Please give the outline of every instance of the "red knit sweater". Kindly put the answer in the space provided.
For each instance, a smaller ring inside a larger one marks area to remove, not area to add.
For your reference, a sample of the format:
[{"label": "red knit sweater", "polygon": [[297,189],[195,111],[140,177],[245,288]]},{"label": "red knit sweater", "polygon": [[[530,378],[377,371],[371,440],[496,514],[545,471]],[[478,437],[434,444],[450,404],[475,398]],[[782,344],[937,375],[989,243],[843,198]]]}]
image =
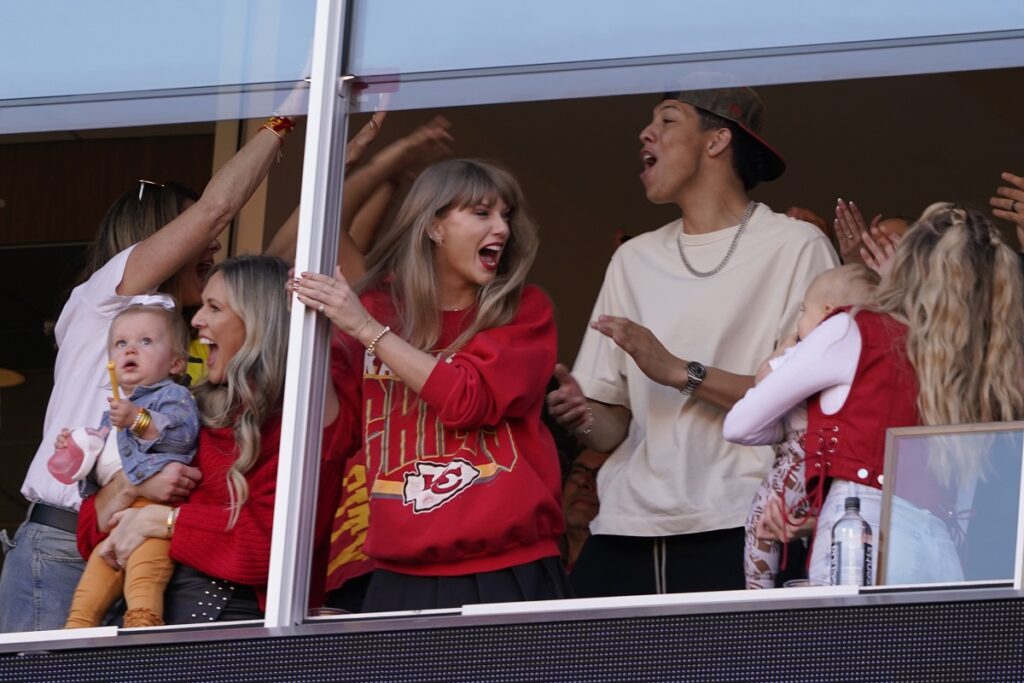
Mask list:
[{"label": "red knit sweater", "polygon": [[[516,316],[508,325],[481,331],[449,359],[438,362],[418,396],[376,358],[368,357],[360,344],[347,336],[338,336],[332,365],[342,398],[342,414],[352,430],[362,434],[362,449],[354,456],[365,462],[370,496],[370,522],[364,549],[375,566],[407,574],[447,576],[492,571],[559,554],[557,540],[562,532],[559,465],[552,437],[539,418],[558,350],[552,305],[541,289],[526,287]],[[376,319],[396,328],[395,310],[387,294],[380,291],[364,294],[363,303]],[[439,348],[446,346],[471,322],[473,311],[444,313]]]},{"label": "red knit sweater", "polygon": [[[261,455],[246,477],[249,487],[249,495],[232,530],[227,528],[230,516],[226,475],[237,454],[232,428],[201,428],[194,465],[201,470],[203,477],[187,501],[180,506],[170,550],[172,560],[211,576],[254,587],[262,610],[265,606],[280,440],[280,417],[268,421],[262,430]],[[342,444],[335,441],[338,419],[324,430],[313,576],[309,604],[321,604],[325,572],[327,532],[331,516],[336,508],[340,489]],[[78,527],[78,545],[83,557],[88,557],[92,550],[105,536],[97,528],[94,498],[83,500]]]}]

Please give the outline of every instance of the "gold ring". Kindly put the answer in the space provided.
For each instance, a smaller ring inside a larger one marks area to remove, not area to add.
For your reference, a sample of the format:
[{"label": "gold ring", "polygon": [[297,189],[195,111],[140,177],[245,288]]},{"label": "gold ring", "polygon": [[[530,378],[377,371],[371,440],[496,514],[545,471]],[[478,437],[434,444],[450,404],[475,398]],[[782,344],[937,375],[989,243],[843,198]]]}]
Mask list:
[{"label": "gold ring", "polygon": [[319,313],[323,313],[325,309],[325,305],[322,303],[319,304],[318,311]]},{"label": "gold ring", "polygon": [[851,240],[855,237],[854,236],[853,233],[846,233],[845,236],[846,239]]}]

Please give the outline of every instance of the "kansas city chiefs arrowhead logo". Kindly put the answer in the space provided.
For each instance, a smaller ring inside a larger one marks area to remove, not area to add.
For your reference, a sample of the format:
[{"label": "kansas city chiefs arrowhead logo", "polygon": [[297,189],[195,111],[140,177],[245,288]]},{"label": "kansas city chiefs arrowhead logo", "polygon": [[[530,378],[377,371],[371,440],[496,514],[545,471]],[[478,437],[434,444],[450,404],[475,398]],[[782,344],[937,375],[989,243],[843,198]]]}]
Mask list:
[{"label": "kansas city chiefs arrowhead logo", "polygon": [[455,459],[443,465],[420,461],[416,463],[416,473],[410,472],[404,475],[405,483],[403,491],[403,501],[405,505],[412,505],[414,514],[424,513],[432,511],[452,499],[472,484],[480,475],[480,471],[468,461],[461,459]]}]

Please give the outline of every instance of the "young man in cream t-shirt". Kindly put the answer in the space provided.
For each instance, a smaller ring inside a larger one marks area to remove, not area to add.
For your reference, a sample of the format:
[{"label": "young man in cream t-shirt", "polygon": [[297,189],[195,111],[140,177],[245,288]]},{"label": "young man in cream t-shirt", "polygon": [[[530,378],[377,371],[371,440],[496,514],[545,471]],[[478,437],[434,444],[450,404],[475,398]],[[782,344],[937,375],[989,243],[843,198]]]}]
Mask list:
[{"label": "young man in cream t-shirt", "polygon": [[783,160],[757,135],[764,106],[749,87],[671,93],[654,110],[652,122],[641,132],[644,187],[649,201],[679,205],[683,218],[626,242],[613,256],[571,376],[559,368],[560,387],[548,397],[552,413],[594,450],[613,453],[600,472],[598,488],[602,506],[570,578],[579,597],[743,588],[743,524],[757,486],[771,465],[771,449],[731,445],[722,438],[723,415],[752,385],[756,367],[795,326],[803,294],[816,275],[839,264],[828,239],[810,224],[794,220],[749,200],[747,193],[758,181],[775,179],[785,170]]}]

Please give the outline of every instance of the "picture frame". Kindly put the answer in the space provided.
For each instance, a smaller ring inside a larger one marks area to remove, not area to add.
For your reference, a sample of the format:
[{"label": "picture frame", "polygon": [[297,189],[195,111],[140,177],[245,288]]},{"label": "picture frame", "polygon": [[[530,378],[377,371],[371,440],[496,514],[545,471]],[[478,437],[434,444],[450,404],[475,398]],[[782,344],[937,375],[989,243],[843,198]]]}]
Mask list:
[{"label": "picture frame", "polygon": [[1011,585],[1019,591],[1024,583],[1024,421],[894,428],[887,430],[882,491],[881,523],[877,533],[877,586]]}]

